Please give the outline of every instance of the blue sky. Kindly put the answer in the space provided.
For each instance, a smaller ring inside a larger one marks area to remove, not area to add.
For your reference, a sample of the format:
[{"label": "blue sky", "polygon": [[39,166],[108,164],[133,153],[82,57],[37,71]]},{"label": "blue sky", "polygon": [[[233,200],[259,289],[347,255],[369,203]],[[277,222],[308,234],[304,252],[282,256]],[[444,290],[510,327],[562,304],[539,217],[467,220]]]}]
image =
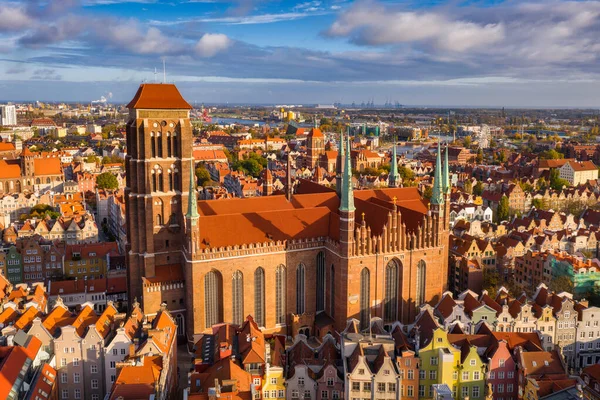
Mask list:
[{"label": "blue sky", "polygon": [[413,1],[369,0],[318,0],[298,2],[282,0],[134,0],[0,0],[0,100],[47,100],[88,101],[112,94],[113,101],[128,101],[141,81],[153,81],[155,67],[162,73],[162,58],[167,62],[167,81],[176,82],[188,100],[206,103],[358,103],[372,99],[377,103],[396,101],[408,105],[543,107],[599,107],[600,1],[529,0]]}]

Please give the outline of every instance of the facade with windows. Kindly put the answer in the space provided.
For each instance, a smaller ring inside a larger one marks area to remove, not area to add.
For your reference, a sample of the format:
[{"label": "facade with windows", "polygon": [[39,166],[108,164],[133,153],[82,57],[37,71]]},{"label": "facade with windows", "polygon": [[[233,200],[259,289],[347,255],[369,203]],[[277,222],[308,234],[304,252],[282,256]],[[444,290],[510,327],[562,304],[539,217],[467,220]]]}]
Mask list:
[{"label": "facade with windows", "polygon": [[449,186],[442,176],[441,151],[437,170],[436,195],[430,206],[416,188],[392,188],[354,191],[351,182],[350,142],[340,137],[340,143],[348,150],[337,161],[338,172],[343,176],[338,192],[303,179],[286,186],[286,195],[279,195],[199,201],[195,187],[190,114],[191,107],[182,97],[174,85],[143,84],[129,105],[130,115],[127,127],[127,184],[125,196],[127,206],[129,297],[141,299],[144,313],[154,314],[162,301],[181,303],[181,307],[171,310],[175,314],[185,313],[186,338],[195,343],[201,334],[215,324],[239,320],[252,313],[257,324],[267,332],[294,335],[301,331],[313,335],[316,314],[324,312],[333,320],[332,327],[343,331],[348,318],[358,318],[363,325],[372,317],[382,318],[386,324],[413,321],[420,305],[442,295],[447,281],[449,218]]}]

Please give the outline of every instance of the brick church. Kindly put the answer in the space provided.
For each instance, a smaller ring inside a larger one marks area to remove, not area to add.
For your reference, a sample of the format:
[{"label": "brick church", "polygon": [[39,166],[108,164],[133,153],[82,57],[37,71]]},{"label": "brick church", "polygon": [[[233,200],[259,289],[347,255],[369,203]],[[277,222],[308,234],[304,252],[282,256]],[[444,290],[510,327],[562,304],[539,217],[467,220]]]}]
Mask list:
[{"label": "brick church", "polygon": [[153,315],[164,302],[176,319],[179,333],[194,343],[198,335],[219,322],[241,323],[249,313],[266,332],[318,334],[318,329],[343,330],[348,318],[357,318],[364,327],[371,317],[379,317],[386,323],[412,321],[422,303],[437,301],[445,290],[447,279],[449,220],[449,184],[447,159],[442,168],[441,151],[438,151],[432,200],[423,200],[417,188],[401,188],[394,152],[390,176],[390,188],[378,190],[352,190],[349,137],[341,135],[337,166],[336,191],[302,179],[292,188],[289,178],[285,195],[199,201],[196,194],[192,150],[191,107],[172,84],[142,84],[128,106],[130,115],[127,127],[127,216],[129,297],[141,300],[145,314]]}]

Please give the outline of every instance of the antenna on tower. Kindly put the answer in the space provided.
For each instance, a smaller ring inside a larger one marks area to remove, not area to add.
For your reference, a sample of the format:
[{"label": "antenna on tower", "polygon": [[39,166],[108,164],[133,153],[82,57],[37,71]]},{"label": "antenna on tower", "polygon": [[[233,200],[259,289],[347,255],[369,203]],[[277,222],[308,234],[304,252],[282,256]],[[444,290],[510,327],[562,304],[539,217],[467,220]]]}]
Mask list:
[{"label": "antenna on tower", "polygon": [[163,56],[162,60],[163,62],[163,83],[166,83],[166,60]]},{"label": "antenna on tower", "polygon": [[157,70],[155,66],[154,73],[154,83],[157,83]]}]

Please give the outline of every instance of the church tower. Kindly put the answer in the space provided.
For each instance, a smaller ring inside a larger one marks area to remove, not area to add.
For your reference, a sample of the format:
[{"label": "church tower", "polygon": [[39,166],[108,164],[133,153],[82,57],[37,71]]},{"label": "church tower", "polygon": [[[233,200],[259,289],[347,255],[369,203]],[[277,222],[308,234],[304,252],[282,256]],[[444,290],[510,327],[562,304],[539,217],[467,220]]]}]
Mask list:
[{"label": "church tower", "polygon": [[401,180],[398,170],[397,159],[396,143],[396,139],[394,136],[394,140],[392,152],[392,156],[389,175],[389,181],[388,186],[391,188],[395,188],[400,186]]},{"label": "church tower", "polygon": [[307,137],[307,161],[305,166],[311,168],[315,168],[320,162],[321,155],[325,154],[324,136],[319,128],[317,128],[315,123],[315,126],[309,133]]},{"label": "church tower", "polygon": [[340,205],[339,211],[340,219],[340,235],[341,253],[342,257],[348,257],[352,256],[355,215],[354,197],[352,185],[352,173],[350,155],[351,155],[349,138],[349,134],[346,138],[346,148],[344,160],[344,170],[342,176],[342,183]]},{"label": "church tower", "polygon": [[188,194],[182,184],[191,179],[193,167],[189,151],[182,150],[192,148],[192,128],[189,115],[192,108],[184,99],[174,84],[141,84],[133,100],[128,104],[129,116],[126,136],[128,153],[126,157],[127,184],[125,191],[127,218],[127,252],[129,299],[131,305],[135,298],[142,300],[144,313],[155,313],[166,296],[158,290],[143,290],[144,285],[155,285],[159,290],[161,281],[166,276],[181,276],[182,251],[185,244],[184,212],[183,205]]}]

